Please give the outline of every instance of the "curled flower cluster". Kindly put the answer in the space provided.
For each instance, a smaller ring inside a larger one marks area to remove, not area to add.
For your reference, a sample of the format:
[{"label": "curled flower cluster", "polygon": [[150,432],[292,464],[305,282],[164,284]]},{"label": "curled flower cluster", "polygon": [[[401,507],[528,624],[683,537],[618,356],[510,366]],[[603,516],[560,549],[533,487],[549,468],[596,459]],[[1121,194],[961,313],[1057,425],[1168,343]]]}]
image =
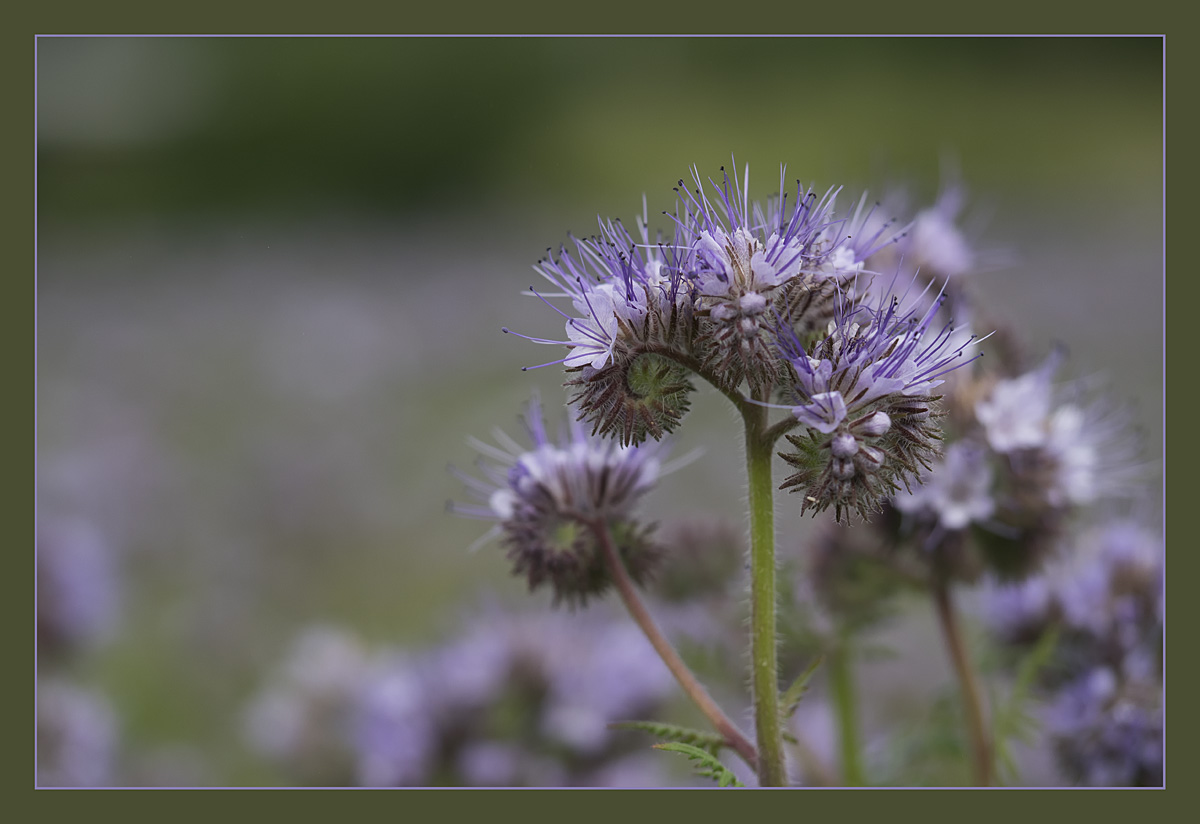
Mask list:
[{"label": "curled flower cluster", "polygon": [[990,625],[1004,643],[1015,646],[1028,645],[1055,626],[1060,633],[1053,661],[1042,677],[1042,688],[1051,695],[1045,722],[1063,767],[1076,780],[1089,785],[1159,785],[1162,781],[1162,701],[1163,544],[1154,534],[1132,522],[1118,521],[1084,534],[1072,557],[1021,583],[992,586],[985,603]]},{"label": "curled flower cluster", "polygon": [[[581,409],[580,417],[593,423],[593,434],[614,434],[626,445],[640,443],[650,436],[659,439],[674,429],[688,410],[692,386],[681,366],[655,355],[658,350],[688,351],[695,333],[694,286],[683,276],[675,246],[650,242],[645,206],[638,227],[641,242],[635,241],[619,221],[600,222],[600,234],[586,239],[574,239],[575,252],[561,246],[558,258],[548,257],[533,268],[554,287],[547,293],[529,290],[565,319],[566,340],[524,337],[538,343],[569,346],[571,352],[560,361],[574,377],[567,384],[579,388],[572,401]],[[551,298],[568,298],[575,314],[567,314],[550,303]]]},{"label": "curled flower cluster", "polygon": [[[721,184],[711,180],[710,194],[694,169],[692,190],[679,180],[673,239],[651,241],[644,207],[636,241],[619,221],[601,221],[598,236],[574,240],[575,251],[562,247],[557,256],[539,262],[534,269],[553,285],[549,292],[530,291],[565,318],[566,339],[527,338],[535,342],[568,346],[570,352],[561,360],[576,391],[571,400],[596,434],[617,436],[626,446],[673,432],[687,412],[692,388],[687,371],[700,371],[723,388],[735,389],[745,380],[756,390],[775,382],[786,371],[777,353],[777,317],[790,316],[794,329],[820,328],[848,296],[848,282],[864,271],[865,258],[896,238],[889,222],[875,222],[864,200],[849,219],[834,215],[835,189],[821,197],[798,186],[791,204],[781,176],[779,195],[765,205],[749,200],[748,168],[742,180],[724,173]],[[570,300],[573,315],[549,303],[554,298]]]},{"label": "curled flower cluster", "polygon": [[651,488],[664,468],[660,457],[666,449],[658,444],[623,446],[589,436],[577,421],[572,421],[555,444],[546,433],[539,402],[535,399],[530,405],[525,422],[534,447],[526,450],[498,429],[495,433],[500,448],[472,439],[482,458],[476,463],[484,479],[455,472],[482,505],[456,505],[459,514],[497,521],[515,573],[526,577],[531,590],[548,583],[554,592],[555,602],[585,603],[588,597],[603,593],[611,583],[596,530],[607,529],[630,576],[638,583],[649,575],[660,553],[650,539],[651,530],[634,519],[632,511],[638,500]]},{"label": "curled flower cluster", "polygon": [[254,700],[246,716],[248,742],[292,778],[309,784],[377,786],[594,786],[669,783],[668,777],[651,771],[635,778],[624,765],[638,739],[609,729],[611,722],[641,717],[660,708],[674,692],[674,680],[637,629],[602,612],[564,616],[509,614],[493,608],[480,612],[444,645],[423,649],[367,649],[351,632],[329,626],[303,632],[269,685]]},{"label": "curled flower cluster", "polygon": [[797,451],[780,455],[799,471],[787,478],[781,488],[795,487],[805,495],[802,510],[822,511],[832,506],[840,522],[854,510],[865,516],[880,509],[885,499],[903,485],[907,488],[938,453],[939,431],[936,425],[938,395],[932,394],[947,373],[971,361],[960,358],[975,336],[957,331],[948,323],[936,329],[937,301],[922,313],[899,311],[899,299],[883,296],[875,307],[862,302],[841,313],[829,323],[827,334],[806,348],[795,334],[784,336],[782,350],[795,375],[791,386],[796,402],[790,411],[806,429],[804,434],[787,436]]}]

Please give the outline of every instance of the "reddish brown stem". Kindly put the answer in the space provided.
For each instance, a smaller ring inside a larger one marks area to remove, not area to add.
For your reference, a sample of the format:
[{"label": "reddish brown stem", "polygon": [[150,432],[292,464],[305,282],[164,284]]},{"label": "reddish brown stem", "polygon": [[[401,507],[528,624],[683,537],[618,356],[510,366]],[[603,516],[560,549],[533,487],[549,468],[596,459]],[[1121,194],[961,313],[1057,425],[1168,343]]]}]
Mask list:
[{"label": "reddish brown stem", "polygon": [[685,692],[727,742],[751,767],[757,769],[757,753],[754,746],[723,712],[683,661],[670,642],[663,634],[644,604],[618,555],[606,524],[596,523],[593,527],[611,575],[626,608]]}]

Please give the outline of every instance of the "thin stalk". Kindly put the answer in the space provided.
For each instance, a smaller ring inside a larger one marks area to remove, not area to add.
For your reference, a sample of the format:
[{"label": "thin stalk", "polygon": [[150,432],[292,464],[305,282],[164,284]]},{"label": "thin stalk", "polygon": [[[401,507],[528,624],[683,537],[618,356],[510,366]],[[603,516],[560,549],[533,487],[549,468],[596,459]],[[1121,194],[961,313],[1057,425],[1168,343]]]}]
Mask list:
[{"label": "thin stalk", "polygon": [[865,782],[860,754],[856,695],[855,691],[850,651],[843,639],[829,655],[829,678],[837,716],[840,744],[840,767],[844,786],[863,786]]},{"label": "thin stalk", "polygon": [[989,786],[991,782],[992,760],[990,743],[984,715],[980,688],[968,658],[956,611],[953,606],[948,582],[942,577],[933,584],[933,593],[943,637],[960,685],[971,747],[974,780],[977,786]]},{"label": "thin stalk", "polygon": [[794,416],[789,414],[788,416],[767,429],[764,436],[769,443],[773,444],[786,433],[799,426],[799,422]]},{"label": "thin stalk", "polygon": [[768,408],[747,403],[742,409],[744,423],[750,511],[751,565],[751,668],[754,712],[759,753],[758,774],[760,786],[784,786],[786,782],[779,702],[776,637],[776,566],[774,540],[774,487],[771,467],[773,443],[765,437]]},{"label": "thin stalk", "polygon": [[592,523],[593,530],[598,540],[607,566],[626,608],[685,692],[732,748],[752,767],[756,767],[758,758],[754,746],[723,712],[691,671],[659,628],[640,597],[613,544],[610,532],[605,522]]}]

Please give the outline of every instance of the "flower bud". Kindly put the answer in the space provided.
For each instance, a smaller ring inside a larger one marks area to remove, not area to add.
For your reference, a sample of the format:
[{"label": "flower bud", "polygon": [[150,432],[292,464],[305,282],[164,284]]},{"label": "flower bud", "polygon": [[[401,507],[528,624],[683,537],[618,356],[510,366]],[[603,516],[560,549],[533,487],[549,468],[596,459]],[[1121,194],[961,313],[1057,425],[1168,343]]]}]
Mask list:
[{"label": "flower bud", "polygon": [[931,393],[945,374],[971,361],[959,357],[974,340],[947,327],[937,334],[926,334],[935,317],[936,304],[922,313],[899,313],[897,300],[883,295],[875,306],[861,302],[838,311],[825,336],[808,345],[787,326],[780,328],[781,350],[792,368],[793,394],[799,402],[791,408],[798,422],[808,429],[807,434],[786,436],[797,451],[780,455],[798,470],[781,485],[803,493],[802,513],[810,509],[816,512],[832,506],[839,522],[853,509],[864,517],[881,509],[885,498],[914,481],[939,453],[941,435],[933,405],[940,397]]}]

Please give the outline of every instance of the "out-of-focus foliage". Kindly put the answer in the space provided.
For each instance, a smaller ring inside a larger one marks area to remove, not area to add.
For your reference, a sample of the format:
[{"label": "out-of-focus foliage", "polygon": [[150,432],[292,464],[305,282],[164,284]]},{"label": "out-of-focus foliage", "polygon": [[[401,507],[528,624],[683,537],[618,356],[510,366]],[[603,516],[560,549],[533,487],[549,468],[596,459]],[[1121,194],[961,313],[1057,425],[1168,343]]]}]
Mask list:
[{"label": "out-of-focus foliage", "polygon": [[[934,180],[940,151],[961,156],[972,183],[987,190],[1085,186],[1114,194],[1156,168],[1151,127],[1160,120],[1160,42],[1152,39],[802,39],[216,38],[116,39],[39,40],[39,207],[42,220],[152,213],[218,214],[249,209],[287,216],[335,210],[449,212],[481,200],[495,206],[547,196],[601,210],[626,209],[643,189],[661,201],[686,166],[736,157],[767,173],[784,160],[801,178],[855,182],[898,173]],[[1120,158],[1101,179],[1091,171],[1102,154]]]}]

